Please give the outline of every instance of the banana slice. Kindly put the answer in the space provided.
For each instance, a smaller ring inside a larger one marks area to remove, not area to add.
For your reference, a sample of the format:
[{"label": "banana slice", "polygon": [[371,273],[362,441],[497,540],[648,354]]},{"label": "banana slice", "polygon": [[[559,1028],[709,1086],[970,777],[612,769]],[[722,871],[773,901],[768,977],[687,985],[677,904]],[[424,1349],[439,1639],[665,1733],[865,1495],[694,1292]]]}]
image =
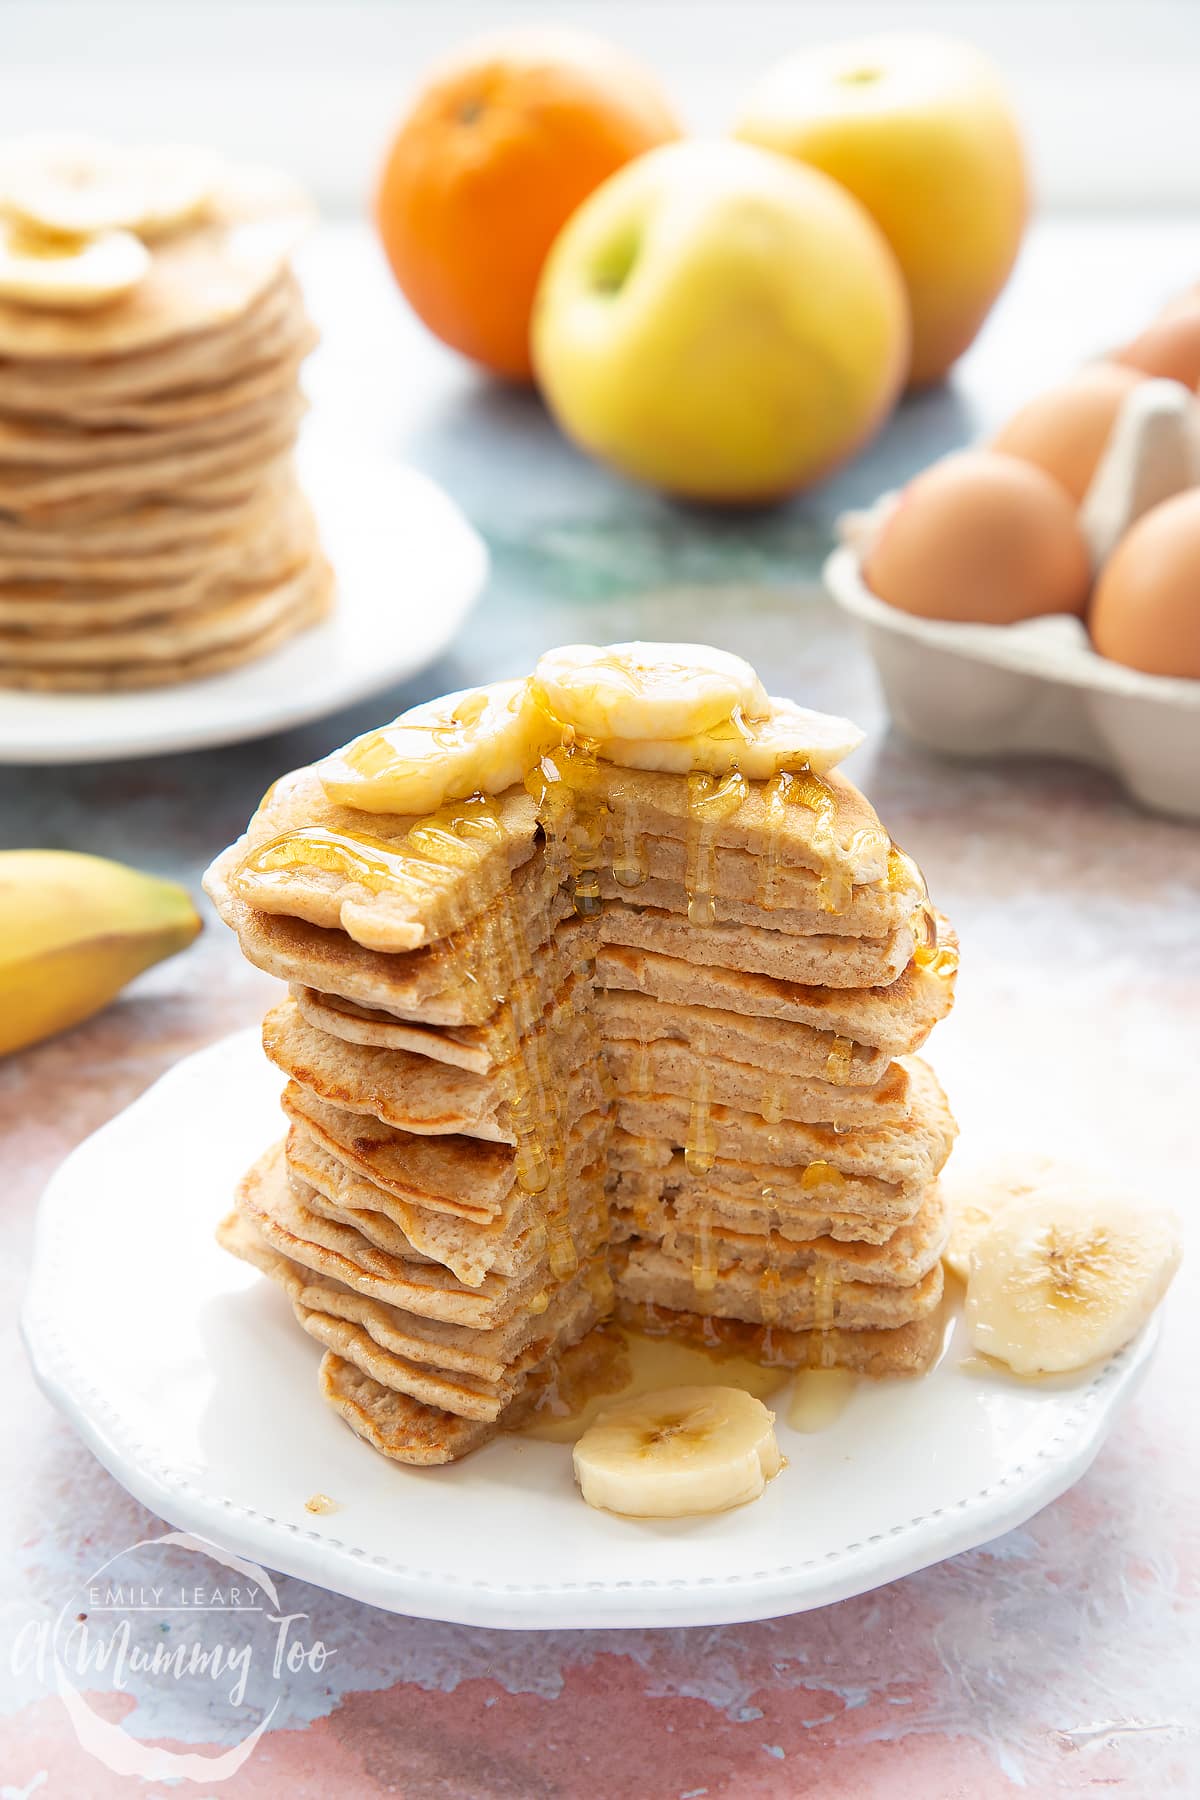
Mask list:
[{"label": "banana slice", "polygon": [[149,271],[151,256],[139,239],[124,230],[109,231],[88,240],[39,236],[0,219],[0,300],[42,308],[81,310],[106,304],[132,291]]},{"label": "banana slice", "polygon": [[748,779],[769,779],[784,769],[804,765],[821,776],[861,744],[865,734],[849,720],[805,709],[785,699],[768,698],[765,717],[749,718],[740,711],[707,731],[679,738],[607,739],[598,748],[602,758],[621,766],[673,773],[705,772],[715,775],[727,774],[735,765]]},{"label": "banana slice", "polygon": [[47,234],[83,237],[124,229],[149,239],[175,229],[201,214],[212,197],[217,178],[218,160],[206,151],[185,146],[123,148],[84,136],[38,136],[15,141],[0,159],[0,208],[20,223]]},{"label": "banana slice", "polygon": [[949,1207],[950,1231],[942,1257],[947,1267],[964,1282],[969,1278],[971,1253],[979,1239],[1003,1213],[1032,1196],[1059,1191],[1080,1193],[1096,1183],[1095,1175],[1077,1166],[1035,1153],[1016,1152],[986,1161],[963,1165],[956,1156],[942,1173],[939,1184]]},{"label": "banana slice", "polygon": [[1070,1194],[1044,1191],[1004,1209],[971,1248],[965,1316],[972,1347],[1006,1363],[1020,1375],[1076,1371],[1116,1352],[1135,1337],[1166,1292],[1181,1259],[1179,1224],[1172,1213],[1121,1193]]},{"label": "banana slice", "polygon": [[679,1517],[721,1512],[757,1498],[783,1465],[774,1433],[774,1414],[744,1389],[721,1386],[683,1386],[629,1399],[605,1410],[574,1446],[574,1470],[585,1500],[591,1506],[635,1517]]},{"label": "banana slice", "polygon": [[389,725],[351,742],[321,763],[318,772],[327,796],[334,802],[367,812],[421,815],[436,811],[445,802],[478,793],[496,794],[522,780],[544,750],[562,735],[531,697],[528,682],[522,679],[469,690],[413,707]]},{"label": "banana slice", "polygon": [[677,739],[704,732],[729,720],[736,709],[749,718],[768,712],[767,696],[753,669],[742,658],[707,646],[687,644],[629,643],[609,646],[571,645],[549,652],[540,659],[533,678],[535,694],[560,722],[571,725],[580,735],[591,739],[646,740]]}]

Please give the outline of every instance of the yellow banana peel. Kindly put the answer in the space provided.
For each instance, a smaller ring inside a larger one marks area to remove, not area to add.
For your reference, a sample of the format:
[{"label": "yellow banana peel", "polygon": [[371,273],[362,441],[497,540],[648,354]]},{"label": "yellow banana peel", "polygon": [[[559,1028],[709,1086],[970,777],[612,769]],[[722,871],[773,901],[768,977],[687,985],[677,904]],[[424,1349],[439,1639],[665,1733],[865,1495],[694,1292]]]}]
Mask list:
[{"label": "yellow banana peel", "polygon": [[191,944],[202,925],[188,892],[180,886],[104,858],[66,851],[17,850],[0,853],[0,1056],[73,1027],[106,1006],[135,975]]}]

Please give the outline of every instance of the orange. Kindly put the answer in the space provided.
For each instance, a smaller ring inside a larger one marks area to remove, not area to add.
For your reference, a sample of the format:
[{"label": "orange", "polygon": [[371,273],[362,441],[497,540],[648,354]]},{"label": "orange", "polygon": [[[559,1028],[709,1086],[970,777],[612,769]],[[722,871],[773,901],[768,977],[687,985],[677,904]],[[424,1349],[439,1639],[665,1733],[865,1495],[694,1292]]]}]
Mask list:
[{"label": "orange", "polygon": [[641,153],[680,134],[669,106],[650,75],[618,49],[586,34],[554,29],[529,29],[474,42],[426,83],[390,144],[377,197],[376,218],[386,254],[402,291],[426,325],[443,341],[502,376],[530,380],[529,324],[539,274],[555,236],[580,203],[611,173]]}]

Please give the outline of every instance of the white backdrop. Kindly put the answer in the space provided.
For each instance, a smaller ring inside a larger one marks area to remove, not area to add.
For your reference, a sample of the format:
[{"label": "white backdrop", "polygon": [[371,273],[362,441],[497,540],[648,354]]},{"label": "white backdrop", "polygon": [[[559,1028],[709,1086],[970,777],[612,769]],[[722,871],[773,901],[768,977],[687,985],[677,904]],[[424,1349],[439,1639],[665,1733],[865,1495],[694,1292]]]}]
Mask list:
[{"label": "white backdrop", "polygon": [[1029,134],[1042,205],[1055,210],[1180,211],[1200,204],[1200,0],[734,0],[580,0],[548,7],[471,0],[49,0],[1,0],[0,22],[0,129],[7,132],[67,126],[127,136],[194,138],[278,162],[302,176],[325,206],[343,212],[361,207],[387,133],[420,71],[435,57],[473,31],[516,18],[548,18],[593,26],[654,63],[692,128],[717,131],[727,122],[739,92],[781,53],[806,41],[898,27],[939,29],[972,38],[1003,64]]}]

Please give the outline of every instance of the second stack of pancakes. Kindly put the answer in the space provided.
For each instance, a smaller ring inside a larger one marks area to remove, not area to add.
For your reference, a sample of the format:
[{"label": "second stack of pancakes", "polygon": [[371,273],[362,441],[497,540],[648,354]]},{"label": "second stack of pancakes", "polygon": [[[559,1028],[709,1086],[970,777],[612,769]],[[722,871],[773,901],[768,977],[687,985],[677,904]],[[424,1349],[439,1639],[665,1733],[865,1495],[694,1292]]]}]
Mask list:
[{"label": "second stack of pancakes", "polygon": [[[152,687],[217,674],[265,654],[328,614],[334,585],[292,457],[304,408],[299,371],[317,339],[289,258],[309,219],[308,205],[286,177],[215,161],[192,211],[166,231],[148,232],[146,273],[129,291],[88,308],[0,297],[0,688],[97,692]],[[7,218],[6,160],[0,145],[0,224],[14,243],[29,245]],[[40,254],[65,261],[64,242],[81,259],[86,240],[47,238]],[[133,174],[154,174],[154,150],[127,156]],[[103,205],[103,164],[89,171]]]},{"label": "second stack of pancakes", "polygon": [[596,1324],[612,1313],[647,1330],[680,1333],[789,1366],[842,1366],[873,1374],[921,1371],[937,1355],[945,1215],[937,1184],[955,1129],[936,1078],[913,1054],[952,1003],[956,948],[915,864],[894,846],[862,795],[838,773],[735,783],[617,768],[565,747],[500,796],[451,803],[428,820],[362,813],[330,801],[314,768],[277,782],[241,839],[210,870],[209,890],[250,960],[291,984],[263,1028],[266,1053],[286,1073],[287,1136],[247,1176],[221,1239],[284,1286],[305,1329],[323,1344],[322,1393],[362,1437],[403,1462],[449,1461],[514,1422],[601,1356]]}]

